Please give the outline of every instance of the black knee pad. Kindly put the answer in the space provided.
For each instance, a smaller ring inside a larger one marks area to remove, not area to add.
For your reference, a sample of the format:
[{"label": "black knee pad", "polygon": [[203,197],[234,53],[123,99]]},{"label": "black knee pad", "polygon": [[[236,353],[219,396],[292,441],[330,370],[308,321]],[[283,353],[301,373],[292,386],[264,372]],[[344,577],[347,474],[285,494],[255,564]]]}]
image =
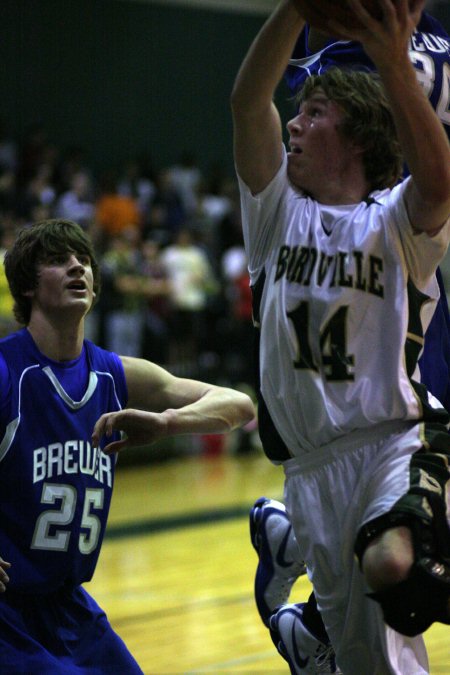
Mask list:
[{"label": "black knee pad", "polygon": [[426,493],[427,501],[433,516],[425,523],[424,519],[401,514],[388,514],[388,518],[382,517],[368,526],[367,531],[376,534],[395,526],[404,525],[411,529],[414,557],[414,562],[406,580],[380,591],[367,595],[381,604],[385,623],[398,632],[411,637],[415,636],[425,631],[435,621],[450,625],[450,530],[447,520],[444,501],[436,495]]},{"label": "black knee pad", "polygon": [[386,623],[396,631],[411,637],[423,633],[435,620],[450,625],[450,527],[448,522],[446,497],[448,486],[450,457],[448,432],[437,427],[430,428],[427,445],[412,455],[410,466],[410,485],[408,490],[389,511],[366,524],[360,529],[355,545],[355,552],[361,564],[365,550],[370,543],[387,529],[403,526],[411,529],[414,561],[407,578],[401,582],[368,596],[380,603]]},{"label": "black knee pad", "polygon": [[450,624],[450,613],[449,609],[450,595],[450,565],[427,558],[423,558],[415,562],[407,579],[380,592],[367,594],[368,596],[380,603],[386,624],[398,632],[407,636],[413,637],[427,630],[434,621]]}]

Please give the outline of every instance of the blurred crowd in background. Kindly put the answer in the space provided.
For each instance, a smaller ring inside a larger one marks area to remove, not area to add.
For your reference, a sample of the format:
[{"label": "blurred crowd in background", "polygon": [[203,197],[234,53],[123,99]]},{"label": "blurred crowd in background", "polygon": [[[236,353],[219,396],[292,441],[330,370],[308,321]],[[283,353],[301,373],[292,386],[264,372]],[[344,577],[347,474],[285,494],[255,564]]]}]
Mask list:
[{"label": "blurred crowd in background", "polygon": [[[86,152],[79,146],[61,148],[52,142],[48,131],[41,123],[32,126],[21,141],[11,138],[0,120],[0,259],[15,237],[18,229],[44,219],[57,217],[76,221],[88,232],[93,240],[101,270],[102,288],[99,299],[86,321],[86,336],[101,346],[123,355],[142,357],[162,365],[175,374],[240,388],[253,396],[253,338],[251,293],[241,230],[239,194],[236,179],[227,175],[219,161],[207,171],[202,170],[195,156],[183,151],[174,165],[155,170],[149,157],[131,157],[121,165],[98,173],[90,166]],[[0,338],[16,329],[11,298],[3,269],[0,264]],[[261,448],[255,426],[237,433],[239,452]],[[223,439],[207,438],[214,454]],[[443,273],[448,284],[450,267],[444,264]]]},{"label": "blurred crowd in background", "polygon": [[[250,386],[253,379],[251,363],[252,338],[251,297],[241,231],[239,199],[236,181],[225,174],[219,163],[207,172],[200,169],[195,156],[185,151],[174,165],[154,171],[149,158],[131,157],[121,165],[95,176],[81,147],[59,148],[51,141],[47,128],[38,124],[29,129],[22,142],[16,142],[0,127],[0,230],[2,251],[7,250],[19,228],[43,219],[57,217],[74,220],[89,232],[94,242],[102,272],[102,291],[98,302],[88,318],[86,335],[102,346],[123,355],[141,356],[163,365],[176,374],[237,386]],[[12,305],[2,267],[0,285],[0,330],[2,336],[16,328],[12,312]]]}]

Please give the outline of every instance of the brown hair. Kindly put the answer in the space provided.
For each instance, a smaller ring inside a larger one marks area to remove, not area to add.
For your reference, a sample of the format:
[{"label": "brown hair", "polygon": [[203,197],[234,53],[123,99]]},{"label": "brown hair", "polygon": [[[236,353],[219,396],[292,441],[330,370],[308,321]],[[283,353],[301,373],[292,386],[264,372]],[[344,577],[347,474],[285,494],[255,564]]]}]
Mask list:
[{"label": "brown hair", "polygon": [[100,290],[100,273],[92,243],[82,228],[73,221],[61,219],[49,219],[34,224],[21,230],[11,248],[6,252],[4,260],[5,271],[11,293],[14,300],[14,314],[19,324],[28,325],[31,314],[31,300],[23,294],[38,287],[38,266],[53,255],[72,252],[89,256],[93,273],[94,288],[97,298]]},{"label": "brown hair", "polygon": [[329,99],[335,102],[343,109],[345,116],[340,128],[343,134],[357,143],[363,150],[363,158],[366,176],[372,190],[390,188],[398,182],[402,174],[403,162],[401,147],[398,140],[393,118],[387,99],[378,76],[373,73],[335,68],[330,68],[326,73],[309,77],[295,99],[298,106],[308,99],[317,88],[321,88]]}]

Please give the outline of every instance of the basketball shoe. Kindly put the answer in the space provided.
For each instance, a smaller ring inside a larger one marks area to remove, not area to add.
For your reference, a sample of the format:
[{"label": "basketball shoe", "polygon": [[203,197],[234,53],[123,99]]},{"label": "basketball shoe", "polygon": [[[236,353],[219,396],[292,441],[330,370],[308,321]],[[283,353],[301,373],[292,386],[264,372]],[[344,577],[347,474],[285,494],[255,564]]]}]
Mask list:
[{"label": "basketball shoe", "polygon": [[299,576],[306,573],[306,567],[304,563],[298,560],[299,552],[289,519],[284,505],[277,501],[261,497],[255,503],[250,512],[250,535],[252,543],[259,557],[259,561],[254,582],[254,591],[256,604],[263,623],[268,627],[270,616],[276,608],[287,602],[292,587]]},{"label": "basketball shoe", "polygon": [[334,648],[329,644],[320,641],[306,626],[303,619],[303,608],[305,603],[285,605],[271,616],[269,626],[272,639],[280,654],[288,663],[292,675],[306,675],[329,674],[342,675],[341,671],[336,664]]}]

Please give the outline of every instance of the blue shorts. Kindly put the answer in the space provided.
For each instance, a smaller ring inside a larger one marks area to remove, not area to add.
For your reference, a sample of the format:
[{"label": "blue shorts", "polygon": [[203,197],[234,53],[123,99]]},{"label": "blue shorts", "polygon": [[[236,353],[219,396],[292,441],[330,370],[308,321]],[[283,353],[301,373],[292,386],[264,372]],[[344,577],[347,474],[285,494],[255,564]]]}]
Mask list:
[{"label": "blue shorts", "polygon": [[0,672],[11,675],[84,675],[144,675],[142,671],[119,636],[114,632],[103,611],[82,586],[61,589],[51,594],[25,594],[6,591],[0,598]]}]

